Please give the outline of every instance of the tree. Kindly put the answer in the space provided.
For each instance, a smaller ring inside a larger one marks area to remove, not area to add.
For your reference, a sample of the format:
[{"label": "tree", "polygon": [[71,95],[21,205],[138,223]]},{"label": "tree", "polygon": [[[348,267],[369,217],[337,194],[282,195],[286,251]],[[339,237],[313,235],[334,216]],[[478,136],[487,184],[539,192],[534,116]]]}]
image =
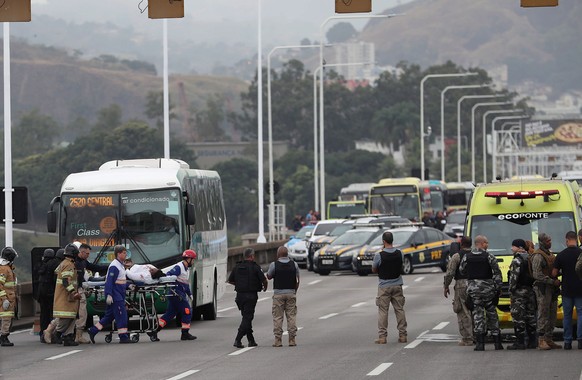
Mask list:
[{"label": "tree", "polygon": [[220,141],[224,141],[226,136],[222,125],[225,119],[224,102],[223,98],[218,94],[215,94],[206,99],[206,108],[195,113],[195,124],[200,141],[209,141],[213,142]]},{"label": "tree", "polygon": [[59,125],[49,116],[39,114],[38,110],[34,110],[22,116],[13,131],[12,139],[12,143],[15,148],[12,151],[13,158],[22,158],[32,154],[44,153],[52,149],[53,143],[59,134]]}]

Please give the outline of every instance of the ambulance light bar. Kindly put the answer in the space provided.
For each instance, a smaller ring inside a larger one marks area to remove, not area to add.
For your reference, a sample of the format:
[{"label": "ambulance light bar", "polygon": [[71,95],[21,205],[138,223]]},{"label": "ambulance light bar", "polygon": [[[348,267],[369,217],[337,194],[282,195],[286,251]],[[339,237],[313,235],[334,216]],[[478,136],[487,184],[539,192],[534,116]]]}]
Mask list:
[{"label": "ambulance light bar", "polygon": [[559,190],[555,190],[544,190],[526,191],[504,192],[486,192],[484,197],[489,197],[496,198],[499,205],[501,198],[514,199],[528,199],[535,198],[539,196],[544,196],[544,202],[549,202],[549,196],[559,194]]}]

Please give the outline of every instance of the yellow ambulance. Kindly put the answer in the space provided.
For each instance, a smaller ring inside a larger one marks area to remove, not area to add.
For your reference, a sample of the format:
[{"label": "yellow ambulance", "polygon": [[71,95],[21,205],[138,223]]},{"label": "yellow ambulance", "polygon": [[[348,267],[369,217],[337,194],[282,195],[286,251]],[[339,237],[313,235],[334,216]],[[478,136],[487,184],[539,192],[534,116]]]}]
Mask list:
[{"label": "yellow ambulance", "polygon": [[[498,312],[501,328],[508,328],[512,326],[511,320],[507,273],[512,259],[511,244],[513,240],[518,238],[534,242],[537,246],[539,233],[546,233],[552,237],[551,251],[558,253],[566,247],[565,234],[569,231],[578,231],[582,226],[582,207],[581,194],[577,184],[554,176],[549,179],[529,179],[519,178],[506,181],[497,181],[477,186],[469,202],[465,230],[465,234],[473,239],[479,235],[485,235],[489,242],[488,250],[497,257],[504,281],[501,297],[498,306]],[[562,319],[561,300],[559,300],[558,323],[561,327]]]}]

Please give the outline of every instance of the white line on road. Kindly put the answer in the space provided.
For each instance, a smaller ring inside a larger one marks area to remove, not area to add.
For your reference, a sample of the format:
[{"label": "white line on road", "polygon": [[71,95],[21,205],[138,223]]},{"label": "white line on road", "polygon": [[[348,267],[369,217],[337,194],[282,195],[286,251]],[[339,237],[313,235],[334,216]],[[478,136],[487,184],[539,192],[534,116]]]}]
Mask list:
[{"label": "white line on road", "polygon": [[81,350],[74,350],[58,355],[54,356],[44,359],[45,360],[54,360],[71,355],[83,351]]},{"label": "white line on road", "polygon": [[320,320],[324,320],[338,315],[338,313],[330,313],[332,314],[325,315],[321,317],[319,317]]},{"label": "white line on road", "polygon": [[364,305],[368,303],[366,302],[359,302],[361,303],[357,303],[351,306],[352,308],[356,308]]},{"label": "white line on road", "polygon": [[440,323],[432,329],[435,330],[441,330],[449,324],[451,322],[442,322]]},{"label": "white line on road", "polygon": [[235,309],[234,305],[233,307],[229,307],[222,309],[221,309],[217,311],[218,313],[227,311],[233,309]]},{"label": "white line on road", "polygon": [[408,289],[408,285],[403,285],[402,288],[404,291],[407,287]]},{"label": "white line on road", "polygon": [[13,335],[27,332],[31,332],[31,329],[23,329],[25,330],[20,330],[9,333]]},{"label": "white line on road", "polygon": [[434,269],[430,272],[433,273],[437,273],[442,271],[438,269]]},{"label": "white line on road", "polygon": [[308,283],[307,285],[313,285],[318,283],[322,281],[323,280],[315,280],[313,281]]},{"label": "white line on road", "polygon": [[229,356],[234,356],[239,355],[250,350],[254,349],[256,347],[247,347],[236,351],[229,354]]},{"label": "white line on road", "polygon": [[258,302],[259,302],[269,299],[271,299],[271,297],[265,297],[258,299],[257,303]]},{"label": "white line on road", "polygon": [[[284,331],[282,335],[288,335],[288,331]],[[300,330],[304,328],[303,327],[299,327],[296,329]]]},{"label": "white line on road", "polygon": [[426,278],[424,277],[420,277],[418,278],[413,281],[418,282],[419,282],[423,280],[424,279]]},{"label": "white line on road", "polygon": [[175,376],[168,379],[166,380],[178,380],[184,378],[193,374],[199,372],[199,370],[190,370]]},{"label": "white line on road", "polygon": [[423,342],[423,340],[419,339],[417,339],[415,340],[403,348],[409,349],[417,347],[417,346]]},{"label": "white line on road", "polygon": [[392,365],[394,363],[382,363],[373,370],[366,375],[369,376],[376,376],[381,374],[382,373]]}]

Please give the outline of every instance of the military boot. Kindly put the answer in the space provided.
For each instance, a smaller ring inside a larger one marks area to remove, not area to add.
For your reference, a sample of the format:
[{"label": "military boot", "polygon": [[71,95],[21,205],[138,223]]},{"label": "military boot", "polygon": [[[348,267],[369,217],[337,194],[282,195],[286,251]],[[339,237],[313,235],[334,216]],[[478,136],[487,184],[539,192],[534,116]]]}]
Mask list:
[{"label": "military boot", "polygon": [[504,348],[502,345],[501,335],[499,334],[494,336],[494,344],[495,350],[503,350]]},{"label": "military boot", "polygon": [[551,348],[547,343],[545,339],[546,338],[540,337],[538,340],[538,344],[537,349],[540,350],[551,350]]},{"label": "military boot", "polygon": [[8,336],[10,334],[3,334],[1,335],[0,336],[0,346],[5,347],[10,347],[15,345],[13,343],[9,341]]},{"label": "military boot", "polygon": [[537,348],[537,344],[538,340],[536,337],[535,331],[534,333],[528,333],[528,341],[527,348],[529,349],[533,349]]},{"label": "military boot", "polygon": [[63,346],[77,346],[80,344],[75,341],[75,336],[74,338],[73,334],[71,334],[63,336]]},{"label": "military boot", "polygon": [[484,351],[485,349],[485,334],[476,334],[476,345],[474,349],[474,351]]},{"label": "military boot", "polygon": [[247,334],[248,344],[249,347],[254,347],[258,346],[258,345],[252,333],[248,333],[250,334]]},{"label": "military boot", "polygon": [[526,348],[525,344],[524,339],[525,338],[523,334],[516,334],[516,341],[511,345],[506,348],[509,350],[525,350]]},{"label": "military boot", "polygon": [[63,338],[62,333],[57,331],[56,333],[55,331],[53,343],[56,344],[63,344]]},{"label": "military boot", "polygon": [[297,346],[295,339],[295,336],[289,336],[289,345],[290,347],[294,347]]},{"label": "military boot", "polygon": [[182,329],[181,338],[179,339],[184,340],[193,340],[197,339],[197,337],[192,335],[189,333],[189,329]]},{"label": "military boot", "polygon": [[380,337],[373,342],[376,344],[386,344],[387,342],[387,341],[386,337]]},{"label": "military boot", "polygon": [[547,345],[552,349],[562,349],[562,345],[557,344],[554,342],[552,338],[546,338]]},{"label": "military boot", "polygon": [[276,335],[275,340],[272,346],[275,347],[282,347],[282,341],[281,337],[277,337]]},{"label": "military boot", "polygon": [[86,339],[83,335],[83,331],[82,329],[78,329],[76,330],[75,341],[79,344],[87,344],[91,343],[90,341]]}]

